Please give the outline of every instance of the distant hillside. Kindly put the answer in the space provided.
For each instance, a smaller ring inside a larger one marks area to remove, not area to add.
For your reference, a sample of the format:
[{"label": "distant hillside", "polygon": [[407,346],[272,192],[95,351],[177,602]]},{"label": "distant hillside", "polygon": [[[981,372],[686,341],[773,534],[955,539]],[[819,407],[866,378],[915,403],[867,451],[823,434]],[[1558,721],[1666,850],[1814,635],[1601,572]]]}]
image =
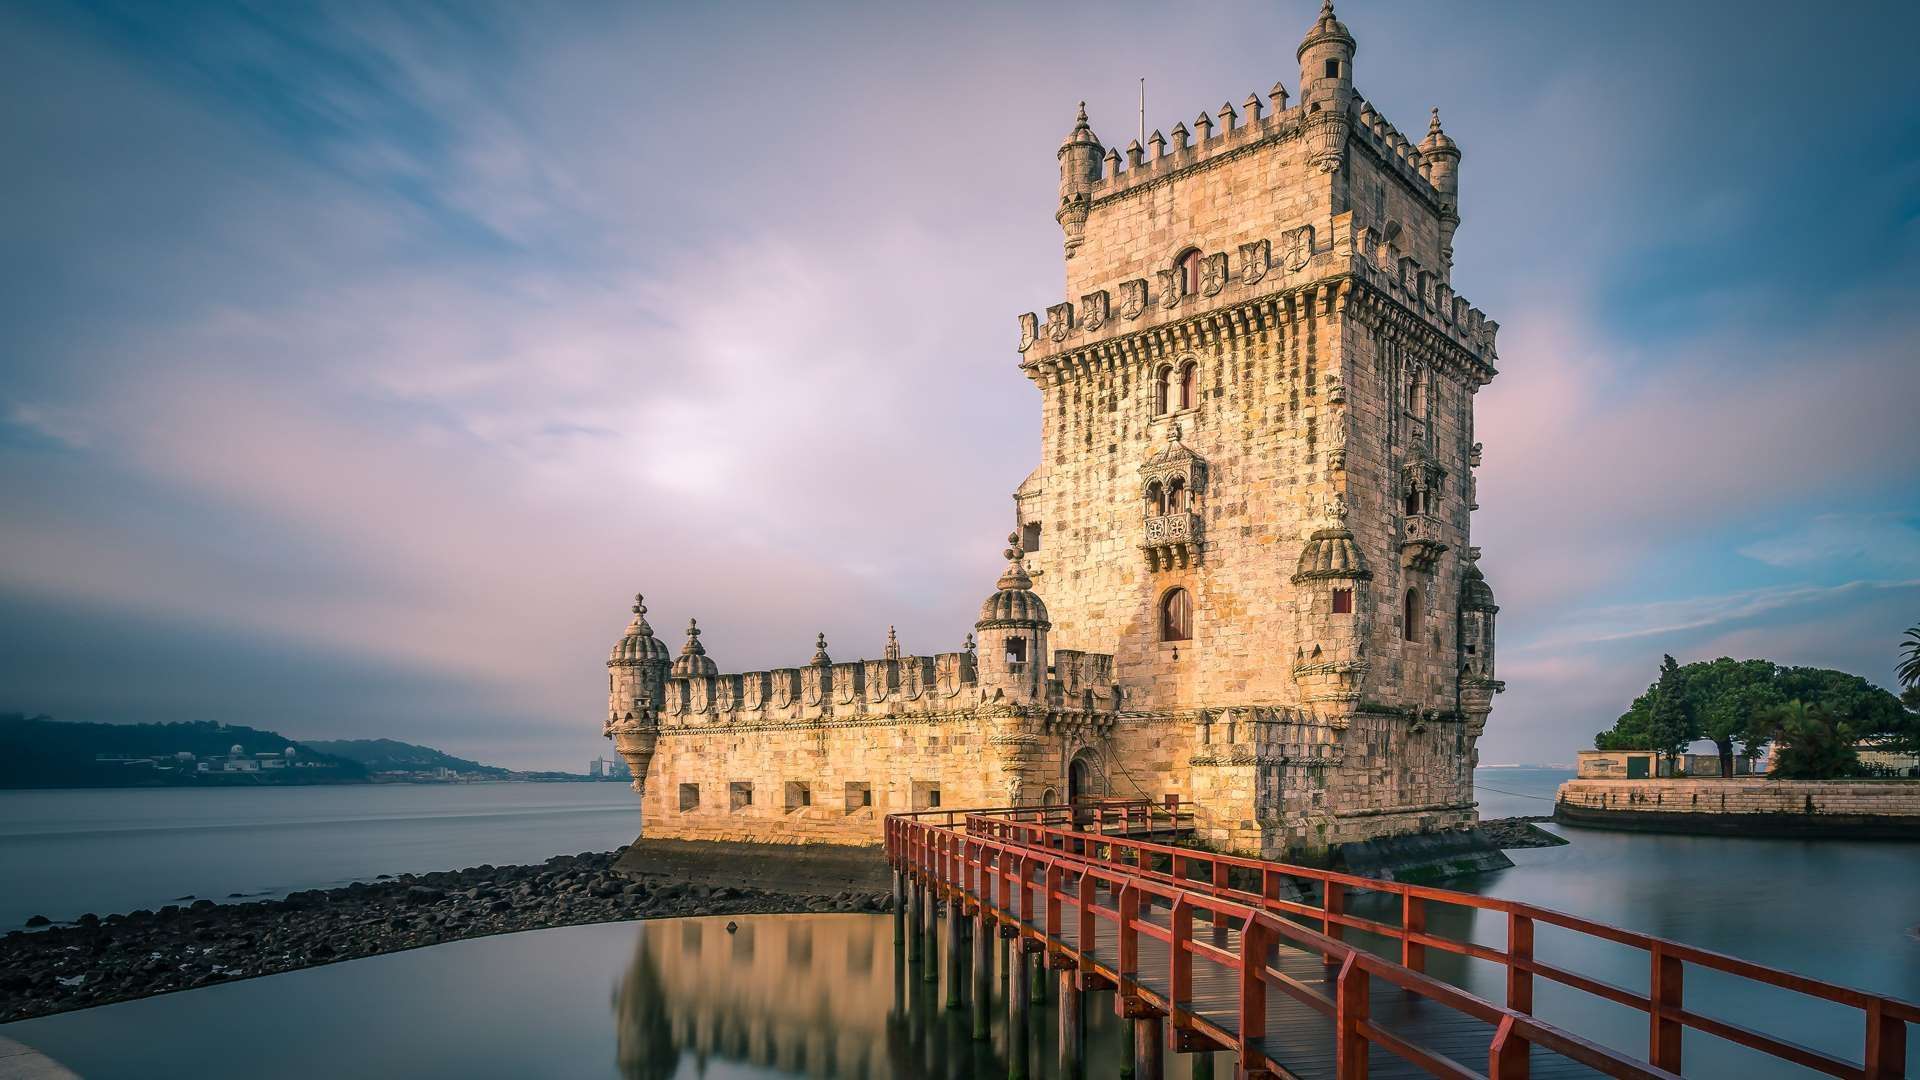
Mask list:
[{"label": "distant hillside", "polygon": [[511,770],[486,765],[444,753],[433,748],[389,739],[361,739],[352,740],[310,741],[304,744],[319,752],[356,762],[371,772],[430,772],[440,768],[446,768],[460,774],[491,776],[506,776]]},{"label": "distant hillside", "polygon": [[366,780],[368,770],[358,762],[327,754],[270,731],[205,722],[157,724],[72,723],[16,714],[0,714],[0,787],[14,788],[337,783]]}]

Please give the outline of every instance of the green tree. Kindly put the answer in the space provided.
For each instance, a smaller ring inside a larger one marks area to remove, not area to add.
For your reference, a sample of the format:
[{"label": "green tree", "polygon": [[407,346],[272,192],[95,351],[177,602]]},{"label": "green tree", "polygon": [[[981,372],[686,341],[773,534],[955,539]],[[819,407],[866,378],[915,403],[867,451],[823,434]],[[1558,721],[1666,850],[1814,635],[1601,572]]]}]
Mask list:
[{"label": "green tree", "polygon": [[1688,673],[1679,667],[1672,656],[1668,655],[1663,657],[1660,677],[1654,686],[1648,717],[1649,748],[1658,752],[1668,760],[1670,773],[1679,755],[1699,734],[1695,714],[1688,696]]},{"label": "green tree", "polygon": [[1780,745],[1775,756],[1771,775],[1789,779],[1828,779],[1855,775],[1861,770],[1855,746],[1860,734],[1831,709],[1822,704],[1808,705],[1797,698],[1774,708],[1767,716]]},{"label": "green tree", "polygon": [[1734,776],[1734,741],[1740,741],[1744,757],[1755,758],[1767,740],[1769,731],[1760,721],[1783,700],[1775,684],[1777,669],[1773,662],[1762,660],[1738,661],[1725,657],[1703,664],[1690,664],[1680,670],[1685,674],[1685,691],[1701,736],[1713,742],[1720,758],[1720,776]]},{"label": "green tree", "polygon": [[1783,703],[1794,700],[1819,709],[1860,738],[1875,738],[1891,749],[1920,752],[1920,693],[1907,702],[1854,674],[1828,669],[1778,666],[1767,660],[1734,660],[1729,657],[1681,665],[1664,656],[1659,680],[1633,701],[1611,730],[1596,734],[1595,746],[1604,750],[1655,750],[1672,760],[1689,742],[1702,737],[1716,743],[1723,775],[1731,775],[1735,743],[1746,757],[1755,757],[1780,728],[1772,712]]},{"label": "green tree", "polygon": [[1903,686],[1909,689],[1920,688],[1920,623],[1907,630],[1900,647],[1902,655],[1897,667],[1896,673]]}]

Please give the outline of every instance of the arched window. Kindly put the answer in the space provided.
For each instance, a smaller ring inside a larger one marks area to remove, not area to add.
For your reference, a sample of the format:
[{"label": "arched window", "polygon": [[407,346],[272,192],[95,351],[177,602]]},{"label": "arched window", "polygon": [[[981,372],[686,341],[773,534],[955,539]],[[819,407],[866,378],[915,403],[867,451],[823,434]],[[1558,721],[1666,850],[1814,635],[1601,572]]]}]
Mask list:
[{"label": "arched window", "polygon": [[1421,617],[1421,604],[1420,593],[1417,588],[1409,588],[1405,594],[1403,604],[1403,638],[1407,641],[1418,642],[1418,629]]},{"label": "arched window", "polygon": [[1196,295],[1200,289],[1201,267],[1203,255],[1197,248],[1187,250],[1176,260],[1181,293],[1184,296]]},{"label": "arched window", "polygon": [[1163,415],[1168,411],[1170,399],[1169,392],[1173,369],[1169,366],[1160,368],[1156,375],[1154,389],[1154,402],[1153,407],[1155,415]]},{"label": "arched window", "polygon": [[1192,639],[1192,618],[1191,601],[1188,592],[1181,588],[1172,588],[1163,596],[1160,606],[1160,637],[1162,641],[1184,641]]},{"label": "arched window", "polygon": [[1166,495],[1159,481],[1155,480],[1148,485],[1146,496],[1148,516],[1155,517],[1161,516],[1167,513],[1167,502]]},{"label": "arched window", "polygon": [[1186,510],[1187,494],[1184,481],[1181,477],[1174,477],[1169,482],[1167,487],[1164,512],[1169,514],[1180,513]]},{"label": "arched window", "polygon": [[1189,409],[1194,407],[1196,402],[1196,389],[1197,363],[1189,361],[1180,370],[1178,403],[1180,409]]},{"label": "arched window", "polygon": [[1421,513],[1421,499],[1418,489],[1410,486],[1406,491],[1405,500],[1405,514],[1410,515]]}]

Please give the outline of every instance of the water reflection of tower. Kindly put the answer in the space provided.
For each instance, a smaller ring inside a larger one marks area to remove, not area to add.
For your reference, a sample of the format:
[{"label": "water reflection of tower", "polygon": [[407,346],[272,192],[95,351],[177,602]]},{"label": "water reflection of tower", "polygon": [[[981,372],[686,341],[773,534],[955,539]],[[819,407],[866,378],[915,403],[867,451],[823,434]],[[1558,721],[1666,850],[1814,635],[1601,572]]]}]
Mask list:
[{"label": "water reflection of tower", "polygon": [[736,933],[726,932],[727,918],[695,918],[648,924],[642,930],[632,964],[614,999],[619,1040],[618,1055],[625,1076],[668,1077],[683,1055],[753,1065],[811,1077],[874,1078],[922,1074],[920,1065],[909,1066],[893,1051],[891,999],[896,985],[884,945],[891,928],[884,918],[859,915],[741,916]]}]

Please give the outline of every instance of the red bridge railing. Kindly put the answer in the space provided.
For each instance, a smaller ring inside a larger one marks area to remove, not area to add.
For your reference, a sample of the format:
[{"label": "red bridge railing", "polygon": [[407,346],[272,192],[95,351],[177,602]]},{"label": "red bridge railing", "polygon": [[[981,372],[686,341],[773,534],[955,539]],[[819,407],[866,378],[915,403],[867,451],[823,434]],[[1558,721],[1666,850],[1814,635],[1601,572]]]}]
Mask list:
[{"label": "red bridge railing", "polygon": [[[1439,1077],[1526,1077],[1532,1045],[1617,1077],[1677,1076],[1681,1069],[1681,1032],[1687,1027],[1826,1075],[1873,1080],[1906,1076],[1906,1024],[1920,1022],[1920,1005],[1745,961],[1735,957],[1525,903],[1182,847],[1136,836],[1158,814],[1170,835],[1190,821],[1178,804],[1117,799],[1096,814],[1083,807],[1028,807],[893,815],[886,822],[886,852],[896,870],[1066,956],[1083,974],[1164,1011],[1176,1029],[1190,1029],[1240,1054],[1243,1069],[1285,1069],[1261,1052],[1268,992],[1286,994],[1334,1020],[1339,1077],[1364,1077],[1369,1046],[1381,1048]],[[1688,1008],[1683,990],[1689,965],[1860,1010],[1864,1037],[1862,1060],[1856,1063]],[[1367,975],[1492,1026],[1484,1074],[1421,1047],[1371,1021]],[[1630,1057],[1532,1017],[1534,979],[1542,978],[1648,1014],[1648,1049],[1645,1059]],[[1642,993],[1543,962],[1533,954],[1534,929],[1539,923],[1635,948],[1648,954],[1649,991]],[[1499,1005],[1424,974],[1428,949],[1495,963],[1505,969],[1506,1002]],[[1195,956],[1223,966],[1238,977],[1239,1005],[1232,1027],[1189,1009]],[[1434,904],[1505,914],[1507,946],[1496,948],[1430,931],[1426,915]],[[1339,972],[1332,1001],[1266,963],[1266,948],[1274,943],[1316,954]],[[1168,943],[1171,963],[1164,995],[1144,985],[1136,966],[1141,934]],[[1398,924],[1351,914],[1346,900],[1360,891],[1399,897]],[[1381,936],[1399,943],[1398,964],[1343,942],[1348,928]],[[1097,924],[1104,920],[1116,929],[1120,961],[1110,970],[1093,958]],[[1193,935],[1196,914],[1210,927],[1229,923],[1243,932],[1235,952]],[[1139,918],[1140,904],[1157,900],[1172,909],[1170,928]],[[1299,880],[1320,885],[1318,905],[1285,898]],[[1076,903],[1076,926],[1061,925],[1062,900]],[[1100,886],[1120,898],[1113,908],[1093,902]]]}]

